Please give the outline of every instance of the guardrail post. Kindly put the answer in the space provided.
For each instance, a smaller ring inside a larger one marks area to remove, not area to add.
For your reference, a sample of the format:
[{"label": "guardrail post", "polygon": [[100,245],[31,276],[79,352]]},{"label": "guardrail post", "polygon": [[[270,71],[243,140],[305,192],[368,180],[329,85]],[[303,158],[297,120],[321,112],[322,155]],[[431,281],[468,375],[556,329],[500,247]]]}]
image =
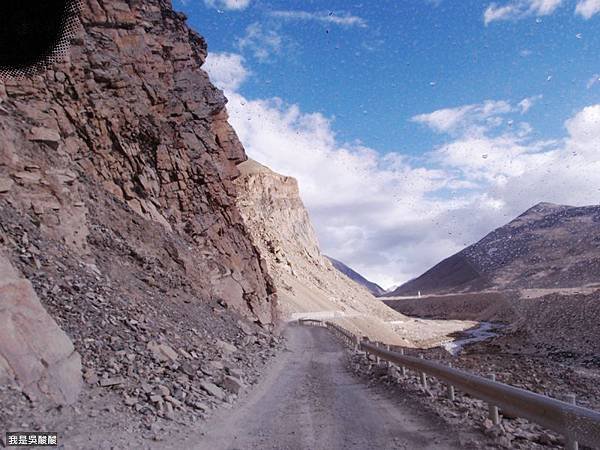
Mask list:
[{"label": "guardrail post", "polygon": [[[496,425],[500,424],[500,421],[498,407],[494,405],[490,404],[488,404],[489,415],[489,419],[491,420],[494,425]],[[496,377],[495,374],[490,374],[489,377],[492,381],[496,381]]]},{"label": "guardrail post", "polygon": [[[391,363],[388,361],[386,361],[386,367],[389,369],[391,367]],[[390,351],[390,345],[388,344],[386,344],[385,347],[387,351]]]},{"label": "guardrail post", "polygon": [[[565,436],[565,449],[568,450],[578,450],[579,446],[577,441],[573,440],[567,436]],[[568,394],[566,397],[566,401],[572,405],[576,405],[576,398],[575,394]]]},{"label": "guardrail post", "polygon": [[[451,401],[455,401],[455,389],[453,385],[449,384],[448,383],[447,390],[447,398]],[[449,367],[452,368],[452,363],[449,363]]]},{"label": "guardrail post", "polygon": [[[427,390],[428,386],[427,385],[427,376],[425,372],[421,372],[420,379],[421,377],[421,384],[424,390]],[[424,359],[424,356],[421,354],[419,355],[420,359]]]},{"label": "guardrail post", "polygon": [[[401,373],[403,377],[406,377],[407,374],[407,370],[405,366],[403,364],[401,367]],[[400,349],[400,353],[403,357],[405,353],[403,348]]]},{"label": "guardrail post", "polygon": [[[379,366],[380,362],[380,358],[377,354],[376,356],[376,365]],[[375,342],[375,346],[379,349],[380,345],[379,341]]]}]

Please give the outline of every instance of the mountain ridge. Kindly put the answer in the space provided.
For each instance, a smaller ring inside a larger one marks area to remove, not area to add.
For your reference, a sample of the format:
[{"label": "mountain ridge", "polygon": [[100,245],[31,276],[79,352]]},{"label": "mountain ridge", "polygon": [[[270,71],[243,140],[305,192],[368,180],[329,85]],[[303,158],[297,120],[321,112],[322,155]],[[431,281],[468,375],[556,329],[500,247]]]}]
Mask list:
[{"label": "mountain ridge", "polygon": [[367,279],[363,276],[342,262],[328,255],[323,255],[331,262],[335,268],[352,280],[363,286],[368,289],[370,293],[377,297],[383,295],[386,291],[377,284]]},{"label": "mountain ridge", "polygon": [[600,206],[594,205],[576,207],[542,202],[531,207],[508,223],[492,231],[478,242],[443,260],[416,278],[404,284],[386,296],[416,295],[419,291],[423,294],[481,291],[487,289],[531,288],[576,287],[600,281],[600,259],[597,255],[600,241]]}]

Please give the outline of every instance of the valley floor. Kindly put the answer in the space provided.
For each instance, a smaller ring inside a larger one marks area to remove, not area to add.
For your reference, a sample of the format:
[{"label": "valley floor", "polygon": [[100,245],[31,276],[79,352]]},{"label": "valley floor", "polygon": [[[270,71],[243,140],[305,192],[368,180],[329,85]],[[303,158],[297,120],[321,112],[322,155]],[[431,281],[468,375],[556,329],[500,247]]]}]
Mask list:
[{"label": "valley floor", "polygon": [[518,293],[494,292],[430,296],[419,299],[393,299],[385,302],[402,313],[430,319],[466,319],[482,321],[503,322],[504,326],[496,337],[467,347],[456,357],[450,355],[444,349],[438,348],[422,351],[427,357],[451,362],[457,367],[480,374],[494,373],[499,381],[561,399],[569,394],[575,394],[579,405],[600,411],[600,391],[598,385],[600,374],[600,290],[589,292],[587,287],[567,291],[548,293],[540,297],[533,296],[533,290],[526,290]]}]

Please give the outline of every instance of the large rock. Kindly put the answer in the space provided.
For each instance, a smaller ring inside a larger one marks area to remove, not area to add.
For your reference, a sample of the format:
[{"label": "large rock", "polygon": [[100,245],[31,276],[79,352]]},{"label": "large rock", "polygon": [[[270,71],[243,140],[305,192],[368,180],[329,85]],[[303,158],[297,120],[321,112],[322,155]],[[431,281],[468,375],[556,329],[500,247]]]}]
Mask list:
[{"label": "large rock", "polygon": [[16,382],[29,397],[41,400],[45,397],[57,404],[69,404],[75,401],[82,387],[81,364],[80,357],[69,338],[49,315],[41,304],[29,281],[21,278],[8,259],[0,253],[0,384],[7,384]]},{"label": "large rock", "polygon": [[213,383],[206,381],[204,381],[200,383],[200,387],[205,391],[214,397],[220,400],[224,400],[226,397],[226,395],[224,391]]},{"label": "large rock", "polygon": [[168,345],[164,344],[160,344],[153,341],[153,342],[148,343],[148,348],[152,353],[155,359],[162,361],[176,361],[178,358],[178,354],[173,348]]},{"label": "large rock", "polygon": [[58,131],[43,127],[34,127],[30,130],[29,140],[36,142],[42,142],[52,146],[54,149],[58,148],[61,138],[60,134]]},{"label": "large rock", "polygon": [[231,376],[225,376],[222,382],[221,381],[221,386],[228,391],[237,395],[238,394],[240,393],[244,386],[242,382],[238,379]]}]

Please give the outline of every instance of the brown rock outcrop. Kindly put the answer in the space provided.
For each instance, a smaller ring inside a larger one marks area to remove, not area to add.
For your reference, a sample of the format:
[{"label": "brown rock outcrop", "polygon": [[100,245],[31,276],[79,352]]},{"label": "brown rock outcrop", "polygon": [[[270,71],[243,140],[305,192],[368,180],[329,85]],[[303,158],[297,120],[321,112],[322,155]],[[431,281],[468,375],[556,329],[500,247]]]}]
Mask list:
[{"label": "brown rock outcrop", "polygon": [[[173,11],[170,2],[165,0],[84,0],[78,34],[73,38],[67,60],[32,78],[0,81],[0,194],[12,208],[32,217],[46,237],[65,244],[69,251],[87,263],[94,263],[94,251],[89,242],[90,230],[103,220],[100,211],[92,211],[99,203],[99,198],[110,197],[124,203],[140,217],[159,223],[172,238],[170,245],[141,245],[146,257],[170,260],[180,271],[199,298],[216,298],[260,323],[271,324],[275,318],[275,298],[271,284],[247,235],[234,202],[232,180],[237,174],[236,164],[245,160],[244,150],[228,123],[224,95],[211,84],[206,73],[201,68],[207,52],[205,40],[186,26],[184,16]],[[131,239],[127,224],[105,224],[127,239]]]},{"label": "brown rock outcrop", "polygon": [[30,282],[21,277],[5,256],[0,253],[0,385],[15,383],[31,398],[38,399],[43,396],[58,404],[69,404],[75,401],[82,387],[81,364],[80,356],[74,349],[72,342],[45,310],[34,291]]},{"label": "brown rock outcrop", "polygon": [[[179,416],[194,421],[204,414],[194,406],[207,403],[211,409],[221,402],[204,395],[197,387],[201,380],[219,381],[225,368],[243,370],[245,378],[256,379],[258,364],[271,356],[271,337],[267,333],[277,321],[275,288],[245,227],[235,203],[234,178],[239,174],[236,165],[247,157],[227,119],[224,94],[212,85],[202,67],[206,54],[205,40],[186,26],[184,16],[173,11],[169,0],[82,0],[81,22],[66,59],[34,77],[0,81],[0,242],[15,267],[29,281],[21,280],[18,311],[0,306],[0,323],[9,327],[22,313],[34,315],[43,333],[48,314],[69,337],[80,357],[86,384],[76,408],[92,409],[99,390],[114,393],[106,402],[125,403],[117,421],[138,421]],[[15,377],[28,393],[36,389],[58,401],[72,401],[78,389],[63,390],[61,382],[70,377],[75,359],[59,364],[68,347],[55,328],[48,340],[48,368],[38,367],[46,347],[36,348],[34,332],[7,341],[11,351],[40,358],[18,362],[4,358],[0,387],[0,428],[8,429],[34,417],[35,406],[46,408],[44,401],[33,405],[7,383]],[[176,400],[153,403],[148,386],[168,385]],[[217,339],[232,343],[242,350],[235,358],[220,354],[211,344]],[[88,411],[50,429],[62,431],[73,424],[94,426],[85,420],[99,411]],[[200,363],[230,358],[220,370],[201,372]],[[47,409],[38,415],[40,424],[48,424]],[[36,293],[42,306],[31,306]],[[253,330],[247,336],[239,323]]]}]

